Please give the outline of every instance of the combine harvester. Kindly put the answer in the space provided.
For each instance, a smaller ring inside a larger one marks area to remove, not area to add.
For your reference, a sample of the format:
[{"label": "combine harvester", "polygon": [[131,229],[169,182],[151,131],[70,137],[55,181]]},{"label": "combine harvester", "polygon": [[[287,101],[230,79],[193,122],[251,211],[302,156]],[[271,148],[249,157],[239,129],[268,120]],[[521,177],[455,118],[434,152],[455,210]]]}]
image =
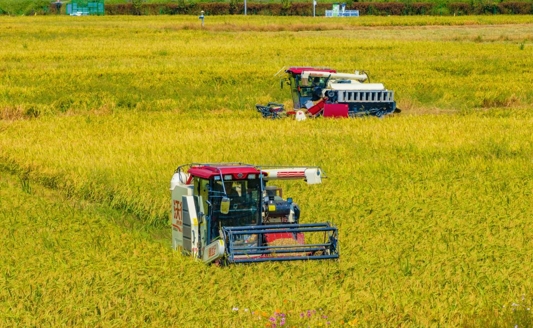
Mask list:
[{"label": "combine harvester", "polygon": [[[345,73],[337,73],[336,70],[325,68],[301,67],[292,67],[285,71],[289,75],[284,81],[290,86],[293,103],[293,110],[286,111],[283,104],[270,102],[266,105],[256,105],[257,110],[266,118],[279,118],[288,116],[295,116],[297,120],[302,120],[308,117],[356,117],[370,115],[380,117],[393,113],[400,112],[394,100],[394,91],[387,90],[382,83],[362,83],[369,79],[366,73],[357,71],[353,74]],[[281,87],[285,83],[282,80]]]},{"label": "combine harvester", "polygon": [[219,164],[188,164],[179,166],[172,178],[170,185],[171,195],[172,247],[207,263],[213,262],[222,264],[273,261],[339,259],[337,228],[328,222],[300,224],[300,208],[291,198],[283,199],[281,188],[266,185],[269,180],[303,179],[309,184],[321,184],[322,172],[319,167],[260,167],[253,165],[238,163],[223,163]]}]

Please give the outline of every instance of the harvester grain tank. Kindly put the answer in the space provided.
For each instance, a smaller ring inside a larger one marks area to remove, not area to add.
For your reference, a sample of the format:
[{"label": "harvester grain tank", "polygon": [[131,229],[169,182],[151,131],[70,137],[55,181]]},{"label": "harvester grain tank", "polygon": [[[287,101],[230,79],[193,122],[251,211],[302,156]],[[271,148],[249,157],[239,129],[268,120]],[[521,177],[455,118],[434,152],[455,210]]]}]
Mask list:
[{"label": "harvester grain tank", "polygon": [[286,111],[283,104],[272,102],[266,105],[256,105],[257,110],[266,118],[276,118],[294,115],[298,118],[303,114],[307,117],[343,117],[374,116],[381,117],[393,113],[400,112],[394,100],[394,91],[386,89],[382,83],[369,83],[368,74],[364,72],[346,73],[338,73],[335,69],[307,67],[291,67],[286,70],[287,76],[284,82],[290,86],[294,110]]},{"label": "harvester grain tank", "polygon": [[237,163],[199,164],[194,163],[178,166],[170,182],[171,199],[172,247],[205,262],[232,263],[275,261],[335,259],[339,258],[338,247],[337,228],[328,222],[316,223],[300,223],[300,207],[290,198],[284,199],[281,188],[266,184],[274,180],[304,180],[309,184],[320,184],[324,173],[319,167],[271,167]]}]

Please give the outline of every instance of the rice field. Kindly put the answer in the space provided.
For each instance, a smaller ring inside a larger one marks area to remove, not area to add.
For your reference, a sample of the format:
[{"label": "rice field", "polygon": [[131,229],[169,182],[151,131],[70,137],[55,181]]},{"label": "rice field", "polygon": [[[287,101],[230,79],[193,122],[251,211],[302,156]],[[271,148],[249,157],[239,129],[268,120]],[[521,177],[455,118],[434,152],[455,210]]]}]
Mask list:
[{"label": "rice field", "polygon": [[[356,20],[282,17],[208,17],[203,29],[196,17],[0,17],[0,204],[0,326],[51,326],[122,327],[126,326],[183,327],[337,327],[396,326],[525,327],[533,325],[532,306],[533,193],[533,88],[533,17],[486,16],[480,17],[362,17]],[[340,261],[268,263],[222,267],[208,266],[170,250],[169,181],[179,163],[220,161],[289,165],[320,165],[329,177],[320,185],[307,186],[302,182],[281,183],[285,194],[300,204],[303,222],[333,221],[340,230]],[[280,68],[297,65],[334,67],[340,71],[367,70],[373,80],[395,91],[401,114],[380,119],[326,120],[263,120],[254,105],[276,100],[290,106],[289,89],[279,89]]]}]

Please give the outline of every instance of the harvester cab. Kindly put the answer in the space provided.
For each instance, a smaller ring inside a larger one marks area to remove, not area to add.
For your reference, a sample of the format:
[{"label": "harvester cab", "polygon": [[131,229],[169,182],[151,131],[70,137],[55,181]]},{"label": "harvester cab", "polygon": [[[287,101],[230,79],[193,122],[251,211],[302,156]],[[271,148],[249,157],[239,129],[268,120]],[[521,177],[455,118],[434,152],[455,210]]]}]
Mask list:
[{"label": "harvester cab", "polygon": [[172,247],[207,263],[213,262],[232,263],[295,260],[335,259],[339,257],[337,245],[337,228],[328,222],[320,223],[300,223],[300,207],[290,198],[284,199],[281,188],[274,186],[266,186],[268,181],[278,179],[303,179],[309,184],[321,183],[322,171],[317,167],[257,167],[253,165],[237,163],[224,163],[220,164],[187,164],[178,167],[172,179],[170,188],[172,199],[171,215],[172,225]]},{"label": "harvester cab", "polygon": [[335,70],[327,68],[299,67],[291,67],[285,71],[287,75],[286,82],[290,87],[293,105],[293,110],[286,112],[284,106],[278,103],[270,103],[266,105],[256,105],[256,109],[266,118],[277,118],[289,115],[295,115],[299,112],[304,113],[306,117],[343,117],[374,116],[381,117],[388,114],[400,112],[394,100],[394,91],[387,90],[382,83],[363,83],[369,80],[367,73],[355,71],[355,73],[339,73]]}]

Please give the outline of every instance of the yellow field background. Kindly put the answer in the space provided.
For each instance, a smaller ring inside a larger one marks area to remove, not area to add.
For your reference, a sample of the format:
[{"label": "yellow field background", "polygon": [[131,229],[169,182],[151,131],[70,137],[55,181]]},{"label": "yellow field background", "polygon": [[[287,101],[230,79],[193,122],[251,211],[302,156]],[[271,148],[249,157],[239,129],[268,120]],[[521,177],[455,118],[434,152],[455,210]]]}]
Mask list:
[{"label": "yellow field background", "polygon": [[[356,20],[282,17],[208,17],[202,30],[197,17],[0,17],[0,235],[0,326],[172,327],[235,327],[450,326],[473,327],[531,325],[533,234],[533,136],[533,88],[533,18],[528,16],[446,17],[362,17]],[[301,205],[303,222],[331,221],[339,227],[341,256],[340,261],[268,263],[225,267],[206,266],[171,250],[168,222],[170,177],[180,163],[221,161],[287,165],[320,165],[329,177],[320,185],[307,186],[303,182],[283,183],[284,193]],[[282,68],[294,65],[327,66],[343,71],[368,70],[372,79],[395,91],[402,114],[388,117],[341,120],[264,120],[255,110],[255,104],[276,101],[290,105],[289,89],[279,89],[279,77],[273,76]]]}]

